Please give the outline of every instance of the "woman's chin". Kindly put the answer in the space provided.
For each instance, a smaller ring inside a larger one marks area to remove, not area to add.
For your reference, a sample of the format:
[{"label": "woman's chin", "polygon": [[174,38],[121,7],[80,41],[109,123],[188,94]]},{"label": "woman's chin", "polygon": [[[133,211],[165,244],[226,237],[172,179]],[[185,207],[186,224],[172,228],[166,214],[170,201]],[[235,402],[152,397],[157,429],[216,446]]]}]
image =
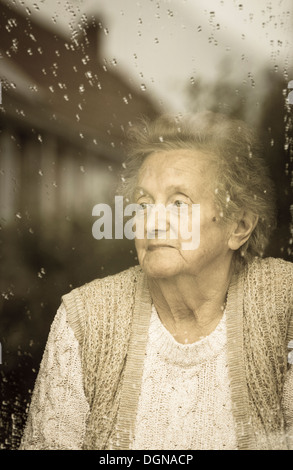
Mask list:
[{"label": "woman's chin", "polygon": [[180,274],[182,269],[182,265],[180,268],[178,261],[173,260],[164,256],[148,256],[147,254],[140,264],[143,270],[147,276],[154,278],[162,278],[171,277]]}]

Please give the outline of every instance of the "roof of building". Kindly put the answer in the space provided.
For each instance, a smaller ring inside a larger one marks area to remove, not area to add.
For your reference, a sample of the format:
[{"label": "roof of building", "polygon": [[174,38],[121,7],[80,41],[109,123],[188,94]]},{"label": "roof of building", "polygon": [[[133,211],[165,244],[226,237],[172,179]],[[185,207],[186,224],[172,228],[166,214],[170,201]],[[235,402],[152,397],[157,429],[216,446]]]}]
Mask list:
[{"label": "roof of building", "polygon": [[58,134],[72,141],[119,159],[124,138],[124,132],[132,121],[142,115],[152,117],[159,112],[150,97],[133,85],[130,78],[124,76],[118,68],[108,67],[101,57],[101,35],[104,28],[101,20],[95,17],[83,18],[70,41],[65,37],[38,23],[29,16],[21,13],[1,1],[0,20],[0,77],[2,84],[2,99],[1,114],[26,126]]}]

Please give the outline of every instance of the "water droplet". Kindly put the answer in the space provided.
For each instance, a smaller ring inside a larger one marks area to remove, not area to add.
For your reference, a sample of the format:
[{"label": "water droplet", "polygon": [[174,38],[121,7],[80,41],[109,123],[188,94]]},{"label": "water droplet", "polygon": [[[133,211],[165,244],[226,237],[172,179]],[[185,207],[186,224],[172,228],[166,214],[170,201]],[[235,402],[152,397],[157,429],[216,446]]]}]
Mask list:
[{"label": "water droplet", "polygon": [[43,171],[40,169],[38,172],[39,175],[42,176],[43,176]]},{"label": "water droplet", "polygon": [[157,38],[154,39],[154,40],[157,45],[159,43],[159,39]]},{"label": "water droplet", "polygon": [[109,171],[113,171],[112,165],[111,167],[109,164],[108,169]]},{"label": "water droplet", "polygon": [[15,214],[16,218],[21,219],[22,217],[22,216],[19,212]]},{"label": "water droplet", "polygon": [[69,98],[67,94],[65,94],[64,97],[65,100],[68,101],[69,101]]},{"label": "water droplet", "polygon": [[123,100],[125,104],[128,104],[128,99],[125,97],[123,97]]},{"label": "water droplet", "polygon": [[90,60],[88,55],[82,58],[82,62],[85,66],[89,61]]},{"label": "water droplet", "polygon": [[79,91],[81,94],[84,93],[85,89],[83,84],[82,84],[80,85],[79,86]]},{"label": "water droplet", "polygon": [[141,84],[140,88],[141,88],[142,91],[145,91],[146,89],[146,85],[145,84]]},{"label": "water droplet", "polygon": [[173,11],[172,10],[168,10],[168,15],[169,17],[173,17],[174,15]]},{"label": "water droplet", "polygon": [[12,45],[11,50],[12,48],[13,52],[17,52],[18,48],[18,41],[15,37],[12,41]]},{"label": "water droplet", "polygon": [[39,273],[38,271],[38,277],[41,278],[46,274],[44,267],[43,269],[42,267]]},{"label": "water droplet", "polygon": [[85,169],[84,166],[80,166],[80,171],[83,173],[85,173]]},{"label": "water droplet", "polygon": [[164,142],[164,140],[163,136],[160,136],[159,139],[160,142]]}]

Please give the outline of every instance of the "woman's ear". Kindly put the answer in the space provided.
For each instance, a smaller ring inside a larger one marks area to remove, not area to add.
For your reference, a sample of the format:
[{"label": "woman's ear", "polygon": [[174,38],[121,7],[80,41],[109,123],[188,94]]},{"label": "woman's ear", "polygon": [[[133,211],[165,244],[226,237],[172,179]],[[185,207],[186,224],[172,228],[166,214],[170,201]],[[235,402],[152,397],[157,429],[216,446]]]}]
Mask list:
[{"label": "woman's ear", "polygon": [[228,242],[228,245],[231,250],[236,250],[240,248],[249,238],[257,224],[259,217],[251,212],[247,211],[248,212],[243,212],[242,216],[234,225],[233,230],[230,235]]}]

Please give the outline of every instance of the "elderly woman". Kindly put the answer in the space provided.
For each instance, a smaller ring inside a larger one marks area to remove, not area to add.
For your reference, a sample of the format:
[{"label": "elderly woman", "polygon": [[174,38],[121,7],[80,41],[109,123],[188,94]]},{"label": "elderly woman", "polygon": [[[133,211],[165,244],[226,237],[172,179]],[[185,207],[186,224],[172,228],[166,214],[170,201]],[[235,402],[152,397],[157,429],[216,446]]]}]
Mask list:
[{"label": "elderly woman", "polygon": [[180,119],[162,117],[151,123],[146,122],[134,130],[124,178],[124,194],[129,201],[140,205],[143,219],[147,219],[148,209],[158,205],[186,209],[189,215],[194,204],[200,206],[200,243],[183,250],[183,240],[179,230],[177,237],[171,236],[171,216],[166,216],[165,227],[160,226],[159,216],[153,224],[151,237],[147,223],[144,236],[135,240],[139,264],[121,273],[91,282],[65,295],[52,325],[33,395],[27,424],[21,445],[22,449],[137,449],[145,450],[238,449],[290,449],[293,445],[293,371],[288,360],[288,344],[293,338],[293,265],[280,259],[262,258],[274,223],[273,186],[262,158],[257,140],[245,124],[216,114],[206,113]]}]

